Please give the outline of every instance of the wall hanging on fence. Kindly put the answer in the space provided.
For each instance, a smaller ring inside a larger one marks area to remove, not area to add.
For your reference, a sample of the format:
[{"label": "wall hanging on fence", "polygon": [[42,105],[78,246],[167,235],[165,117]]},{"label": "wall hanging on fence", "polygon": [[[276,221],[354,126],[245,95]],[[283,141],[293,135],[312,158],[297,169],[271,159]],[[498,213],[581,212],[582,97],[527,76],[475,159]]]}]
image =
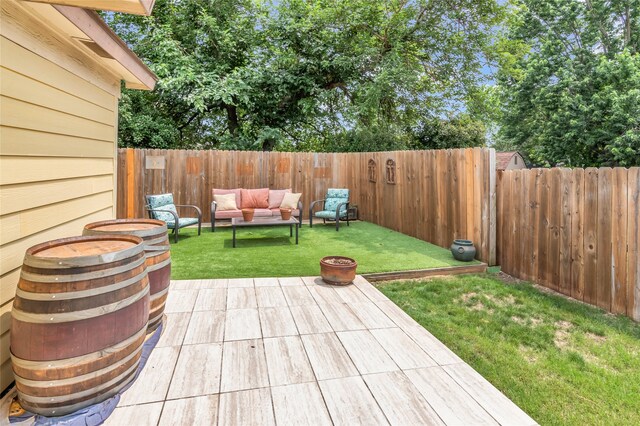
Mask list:
[{"label": "wall hanging on fence", "polygon": [[394,160],[390,159],[389,158],[386,162],[386,183],[389,184],[395,184],[396,182],[396,164]]},{"label": "wall hanging on fence", "polygon": [[375,182],[377,181],[376,177],[376,173],[377,169],[375,160],[371,159],[370,159],[368,163],[368,173],[369,181],[371,182]]}]

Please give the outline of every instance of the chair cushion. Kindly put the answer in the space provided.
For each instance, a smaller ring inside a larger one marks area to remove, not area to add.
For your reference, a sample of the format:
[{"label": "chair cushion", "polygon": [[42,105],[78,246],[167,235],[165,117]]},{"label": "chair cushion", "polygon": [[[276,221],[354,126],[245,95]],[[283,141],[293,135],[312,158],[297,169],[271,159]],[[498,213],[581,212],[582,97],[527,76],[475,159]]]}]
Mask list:
[{"label": "chair cushion", "polygon": [[[349,189],[340,189],[330,188],[327,193],[327,197],[324,206],[324,211],[331,211],[335,212],[339,204],[345,203],[349,201]],[[341,216],[346,210],[346,204],[341,207]],[[335,216],[335,214],[331,217]]]},{"label": "chair cushion", "polygon": [[[335,210],[330,211],[326,210],[322,210],[324,211],[319,211],[314,213],[314,216],[317,217],[325,219],[334,219],[336,218],[336,214]],[[341,211],[340,217],[342,218],[346,218],[346,210],[343,212]]]},{"label": "chair cushion", "polygon": [[302,194],[300,193],[286,193],[283,198],[281,205],[278,207],[283,208],[287,208],[296,209],[297,207],[298,202]]},{"label": "chair cushion", "polygon": [[267,209],[269,206],[269,188],[261,188],[259,189],[241,189],[241,208]]},{"label": "chair cushion", "polygon": [[[179,218],[179,228],[181,228],[187,226],[198,224],[198,219],[196,218]],[[167,227],[171,229],[175,228],[175,223],[173,219],[171,220],[173,221],[167,222]]]},{"label": "chair cushion", "polygon": [[284,197],[286,193],[290,193],[293,191],[290,189],[286,189],[282,190],[269,190],[269,204],[268,208],[270,209],[279,208],[282,203]]},{"label": "chair cushion", "polygon": [[149,205],[152,209],[158,208],[162,206],[169,205],[174,205],[173,195],[170,193],[165,193],[167,194],[151,195],[147,196],[147,200]]},{"label": "chair cushion", "polygon": [[217,195],[221,195],[230,194],[232,193],[236,195],[235,199],[236,205],[239,209],[241,205],[241,188],[238,188],[234,189],[213,189],[212,192],[212,196]]},{"label": "chair cushion", "polygon": [[214,200],[217,204],[216,211],[238,210],[236,202],[236,194],[214,194],[213,196]]},{"label": "chair cushion", "polygon": [[327,198],[344,198],[348,199],[349,197],[349,189],[345,189],[329,188],[327,192]]}]

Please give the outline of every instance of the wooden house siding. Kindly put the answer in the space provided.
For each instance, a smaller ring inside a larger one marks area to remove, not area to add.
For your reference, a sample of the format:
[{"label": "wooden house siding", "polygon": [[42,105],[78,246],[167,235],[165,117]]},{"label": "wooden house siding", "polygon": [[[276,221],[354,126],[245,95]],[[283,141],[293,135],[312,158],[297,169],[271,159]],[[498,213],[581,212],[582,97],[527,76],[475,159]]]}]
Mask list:
[{"label": "wooden house siding", "polygon": [[13,379],[9,357],[9,339],[10,311],[25,251],[28,247],[51,239],[79,235],[86,223],[115,217],[115,172],[117,129],[117,104],[119,96],[119,78],[101,69],[101,65],[83,51],[72,51],[72,46],[45,25],[33,26],[38,19],[13,0],[3,1],[0,43],[2,54],[0,65],[0,375],[0,390],[5,389]]}]

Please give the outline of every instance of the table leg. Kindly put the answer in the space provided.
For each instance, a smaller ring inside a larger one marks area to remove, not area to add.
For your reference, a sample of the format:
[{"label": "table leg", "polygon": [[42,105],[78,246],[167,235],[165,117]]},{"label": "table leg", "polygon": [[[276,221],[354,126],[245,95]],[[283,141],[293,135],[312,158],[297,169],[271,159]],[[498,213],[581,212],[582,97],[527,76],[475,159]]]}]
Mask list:
[{"label": "table leg", "polygon": [[232,226],[233,232],[232,247],[235,248],[236,246],[236,227],[234,226]]},{"label": "table leg", "polygon": [[293,225],[290,225],[290,237],[294,236],[293,235]]},{"label": "table leg", "polygon": [[295,231],[296,235],[296,245],[298,245],[298,233],[299,227],[300,226],[296,225],[296,233]]}]

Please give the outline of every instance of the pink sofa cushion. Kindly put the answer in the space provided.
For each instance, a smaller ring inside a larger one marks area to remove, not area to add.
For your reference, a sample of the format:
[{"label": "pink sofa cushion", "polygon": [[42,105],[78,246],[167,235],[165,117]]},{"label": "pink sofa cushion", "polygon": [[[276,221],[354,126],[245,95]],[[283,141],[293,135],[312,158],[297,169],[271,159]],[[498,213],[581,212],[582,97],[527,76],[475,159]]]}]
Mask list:
[{"label": "pink sofa cushion", "polygon": [[213,195],[235,194],[236,202],[236,206],[241,209],[241,190],[242,189],[239,188],[235,189],[213,189],[212,194]]},{"label": "pink sofa cushion", "polygon": [[[230,219],[236,217],[242,217],[242,210],[227,210],[225,211],[215,211],[215,219]],[[277,213],[273,213],[272,210],[266,209],[254,209],[254,217],[270,217],[275,214],[279,216],[279,209]]]},{"label": "pink sofa cushion", "polygon": [[270,209],[279,208],[286,193],[291,193],[293,189],[285,189],[283,190],[269,190],[269,204],[268,208]]},{"label": "pink sofa cushion", "polygon": [[269,188],[261,188],[259,189],[241,189],[241,208],[267,209],[269,206]]},{"label": "pink sofa cushion", "polygon": [[[274,216],[280,216],[280,210],[279,208],[275,208],[270,210],[272,211]],[[300,211],[297,209],[293,209],[292,212],[292,216],[299,216]]]}]

